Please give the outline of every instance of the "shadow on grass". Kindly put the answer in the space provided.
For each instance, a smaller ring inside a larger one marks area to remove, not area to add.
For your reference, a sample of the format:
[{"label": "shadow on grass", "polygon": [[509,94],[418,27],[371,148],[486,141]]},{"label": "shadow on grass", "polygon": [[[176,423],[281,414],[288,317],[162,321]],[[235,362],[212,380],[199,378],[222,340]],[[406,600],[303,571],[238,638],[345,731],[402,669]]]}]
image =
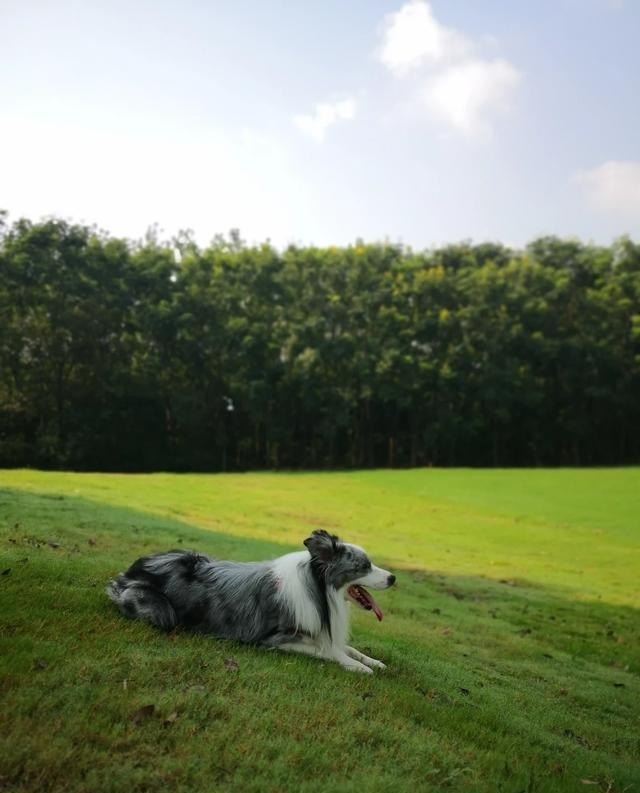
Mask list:
[{"label": "shadow on grass", "polygon": [[[30,578],[33,585],[32,595],[47,599],[40,576],[33,577],[33,571],[44,565],[59,581],[66,578],[75,592],[82,583],[91,591],[99,589],[99,601],[90,596],[81,611],[86,612],[88,603],[101,614],[114,611],[101,591],[106,581],[140,556],[175,547],[193,548],[216,557],[246,561],[272,558],[302,547],[302,533],[299,547],[258,539],[247,539],[197,527],[172,518],[163,518],[133,509],[106,505],[83,497],[31,492],[5,487],[0,490],[0,537],[9,561],[3,568],[11,571],[0,578],[0,592],[5,589],[5,614],[11,610],[10,595],[12,584],[22,579],[21,596],[28,595]],[[387,616],[382,632],[391,631],[401,642],[403,630],[410,626],[409,635],[419,643],[428,642],[432,631],[445,635],[455,625],[468,641],[484,633],[503,633],[524,646],[538,647],[544,658],[557,652],[573,658],[589,660],[631,673],[640,672],[640,611],[629,606],[572,600],[570,594],[521,579],[499,581],[481,576],[465,576],[421,569],[399,569],[397,587],[379,597]],[[357,614],[357,623],[370,633],[373,629],[365,619],[370,615]],[[403,624],[394,625],[394,616]]]},{"label": "shadow on grass", "polygon": [[[267,790],[275,772],[283,789],[306,790],[304,768],[318,767],[337,791],[347,774],[353,774],[354,789],[380,790],[448,788],[459,773],[473,776],[478,790],[537,790],[564,789],[569,778],[581,789],[580,777],[599,781],[592,789],[608,790],[610,776],[625,784],[632,782],[637,715],[640,612],[630,607],[574,601],[564,593],[521,581],[500,581],[419,569],[398,571],[398,587],[379,595],[386,617],[382,625],[354,608],[355,645],[387,661],[390,669],[371,680],[347,675],[336,666],[182,634],[163,635],[148,626],[123,620],[104,594],[104,583],[138,556],[174,547],[196,548],[213,556],[246,560],[274,557],[295,549],[279,543],[239,538],[126,508],[112,507],[83,498],[0,488],[0,573],[2,649],[2,690],[8,695],[4,713],[11,725],[4,773],[17,790],[49,790],[43,779],[57,780],[58,789],[87,790],[96,763],[130,790],[163,790],[185,776],[185,766],[170,767],[172,752],[181,751],[194,777],[180,789],[208,790],[212,758],[242,790]],[[274,772],[274,758],[286,758],[286,765]],[[107,789],[103,776],[91,789]],[[63,759],[80,757],[72,770]],[[231,654],[240,668],[225,665]]]}]

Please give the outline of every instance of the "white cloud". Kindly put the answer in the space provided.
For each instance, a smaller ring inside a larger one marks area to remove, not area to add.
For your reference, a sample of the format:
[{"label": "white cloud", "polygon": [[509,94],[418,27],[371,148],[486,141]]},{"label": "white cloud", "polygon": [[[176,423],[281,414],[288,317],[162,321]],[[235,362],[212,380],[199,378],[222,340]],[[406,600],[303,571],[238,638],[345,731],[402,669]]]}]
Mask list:
[{"label": "white cloud", "polygon": [[[381,27],[382,43],[378,57],[396,76],[405,77],[412,72],[417,73],[421,87],[411,100],[426,109],[429,115],[465,137],[487,138],[490,134],[492,115],[507,110],[521,78],[520,72],[504,58],[485,59],[476,54],[487,46],[495,48],[499,41],[490,35],[474,41],[459,31],[441,24],[434,16],[430,3],[425,0],[410,0],[396,12],[385,16]],[[415,83],[409,83],[409,90],[415,92]]]},{"label": "white cloud", "polygon": [[438,63],[450,59],[459,58],[470,50],[471,42],[462,34],[456,30],[442,25],[434,18],[430,4],[422,0],[411,0],[394,13],[387,15],[382,24],[383,43],[378,55],[381,62],[397,75],[402,76],[425,63]]},{"label": "white cloud", "polygon": [[354,101],[351,97],[334,103],[319,103],[315,105],[313,114],[294,116],[294,123],[299,129],[320,143],[324,140],[327,130],[333,125],[340,121],[353,120],[356,110]]},{"label": "white cloud", "polygon": [[580,171],[574,174],[573,181],[582,187],[589,203],[596,211],[614,214],[625,217],[632,217],[640,219],[640,161],[608,161],[592,169]]},{"label": "white cloud", "polygon": [[498,59],[489,61],[476,59],[465,61],[447,68],[428,80],[425,93],[426,105],[434,117],[444,122],[455,130],[469,137],[487,137],[491,130],[489,119],[493,113],[505,111],[509,108],[514,92],[520,81],[521,77],[517,69],[506,60]]}]

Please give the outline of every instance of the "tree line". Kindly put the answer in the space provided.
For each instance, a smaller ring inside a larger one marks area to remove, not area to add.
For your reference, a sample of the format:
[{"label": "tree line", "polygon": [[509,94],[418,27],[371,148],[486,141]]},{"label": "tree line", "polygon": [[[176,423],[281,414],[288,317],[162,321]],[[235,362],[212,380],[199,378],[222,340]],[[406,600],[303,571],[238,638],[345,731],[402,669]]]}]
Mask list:
[{"label": "tree line", "polygon": [[606,247],[553,237],[539,238],[518,252],[499,244],[458,244],[420,252],[399,245],[358,243],[341,248],[248,246],[235,231],[203,248],[186,232],[165,243],[154,232],[137,242],[116,238],[96,229],[59,220],[7,222],[5,214],[0,222],[0,465],[90,470],[206,470],[451,465],[489,466],[626,464],[640,461],[640,245],[625,237]]}]

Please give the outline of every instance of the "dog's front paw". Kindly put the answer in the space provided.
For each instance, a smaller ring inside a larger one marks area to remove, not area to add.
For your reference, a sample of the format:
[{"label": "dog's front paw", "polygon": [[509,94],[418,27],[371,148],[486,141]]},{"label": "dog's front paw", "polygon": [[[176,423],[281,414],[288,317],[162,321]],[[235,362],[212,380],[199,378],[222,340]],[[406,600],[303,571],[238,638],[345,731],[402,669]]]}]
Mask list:
[{"label": "dog's front paw", "polygon": [[366,674],[373,674],[373,670],[366,665],[359,663],[354,664],[343,664],[342,667],[348,671],[352,671],[361,673]]},{"label": "dog's front paw", "polygon": [[383,670],[387,668],[386,666],[387,665],[382,662],[376,659],[371,659],[368,663],[369,666],[373,668]]}]

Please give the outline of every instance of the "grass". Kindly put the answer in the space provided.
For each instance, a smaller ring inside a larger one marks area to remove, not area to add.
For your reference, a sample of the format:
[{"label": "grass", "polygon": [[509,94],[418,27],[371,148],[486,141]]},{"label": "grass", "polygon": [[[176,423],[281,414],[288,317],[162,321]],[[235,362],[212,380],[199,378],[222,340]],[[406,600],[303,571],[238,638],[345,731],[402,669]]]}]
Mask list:
[{"label": "grass", "polygon": [[[0,675],[0,791],[51,791],[261,791],[445,791],[640,791],[640,469],[512,471],[429,470],[312,474],[178,475],[115,475],[0,471]],[[380,625],[366,612],[354,613],[354,646],[386,662],[389,669],[370,678],[346,673],[335,665],[180,633],[164,635],[143,624],[122,620],[103,593],[105,581],[141,554],[182,545],[232,559],[267,558],[298,547],[310,528],[325,526],[368,548],[374,560],[398,573],[399,587],[379,597],[386,616]]]}]

